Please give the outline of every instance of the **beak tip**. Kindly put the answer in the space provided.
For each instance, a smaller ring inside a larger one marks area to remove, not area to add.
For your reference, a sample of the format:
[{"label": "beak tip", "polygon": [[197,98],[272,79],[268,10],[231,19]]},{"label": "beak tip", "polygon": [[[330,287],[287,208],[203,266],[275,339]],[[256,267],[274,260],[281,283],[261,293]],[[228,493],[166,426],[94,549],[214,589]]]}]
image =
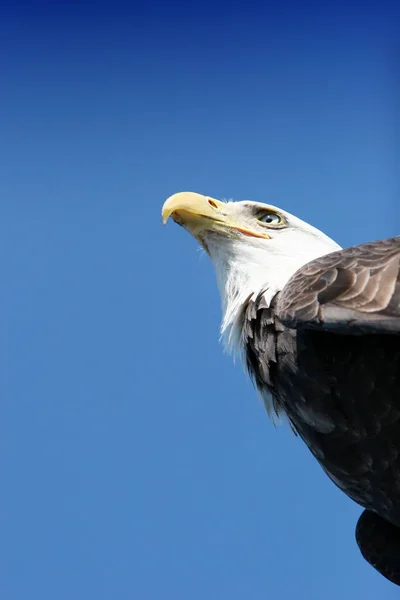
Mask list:
[{"label": "beak tip", "polygon": [[162,209],[161,216],[163,225],[165,226],[166,225],[168,220],[172,213],[173,212],[169,210],[164,206]]},{"label": "beak tip", "polygon": [[206,215],[214,216],[210,213],[215,209],[210,209],[208,201],[208,197],[195,192],[179,192],[172,195],[165,201],[161,211],[161,215],[164,226],[166,225],[169,217],[173,216],[174,220],[178,223],[177,214],[178,212],[183,211],[199,216]]},{"label": "beak tip", "polygon": [[189,204],[193,203],[193,200],[202,196],[196,193],[190,192],[178,192],[169,197],[164,203],[161,213],[162,221],[165,226],[169,218],[175,211],[176,209],[184,207],[189,203]]}]

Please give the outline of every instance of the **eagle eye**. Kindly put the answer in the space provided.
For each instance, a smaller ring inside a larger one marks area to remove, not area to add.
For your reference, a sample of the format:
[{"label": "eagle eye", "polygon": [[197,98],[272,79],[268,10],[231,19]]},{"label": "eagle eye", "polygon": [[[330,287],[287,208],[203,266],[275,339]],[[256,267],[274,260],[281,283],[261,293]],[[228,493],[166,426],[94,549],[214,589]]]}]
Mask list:
[{"label": "eagle eye", "polygon": [[270,211],[266,211],[258,217],[259,221],[268,225],[282,225],[285,223],[284,222],[280,215],[274,212]]}]

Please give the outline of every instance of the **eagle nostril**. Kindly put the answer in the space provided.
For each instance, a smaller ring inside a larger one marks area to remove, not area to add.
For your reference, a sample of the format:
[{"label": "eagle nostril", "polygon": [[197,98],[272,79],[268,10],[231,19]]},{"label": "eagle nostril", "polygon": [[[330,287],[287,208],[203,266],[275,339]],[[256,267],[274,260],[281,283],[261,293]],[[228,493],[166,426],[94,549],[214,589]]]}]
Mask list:
[{"label": "eagle nostril", "polygon": [[215,209],[218,209],[218,205],[217,204],[214,200],[210,199],[208,199],[208,201],[209,205]]}]

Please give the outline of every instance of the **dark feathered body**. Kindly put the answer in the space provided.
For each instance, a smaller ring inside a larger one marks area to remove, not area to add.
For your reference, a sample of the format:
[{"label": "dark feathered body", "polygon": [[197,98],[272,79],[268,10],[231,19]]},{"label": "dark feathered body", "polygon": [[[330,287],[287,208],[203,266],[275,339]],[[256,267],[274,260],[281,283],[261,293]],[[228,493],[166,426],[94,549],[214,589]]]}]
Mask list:
[{"label": "dark feathered body", "polygon": [[300,435],[326,472],[340,488],[354,500],[367,508],[373,509],[400,526],[400,337],[386,334],[378,335],[349,336],[326,331],[307,329],[296,331],[284,327],[275,315],[274,303],[271,308],[257,308],[257,303],[250,310],[254,317],[247,322],[252,331],[247,340],[247,362],[258,387],[269,386],[276,407],[284,410],[296,432]]},{"label": "dark feathered body", "polygon": [[[299,434],[328,475],[349,497],[376,514],[374,527],[369,527],[370,518],[361,518],[357,530],[357,540],[365,557],[387,577],[400,584],[400,546],[393,552],[393,544],[388,538],[387,555],[382,555],[385,545],[381,542],[389,526],[382,527],[379,552],[374,540],[380,516],[400,528],[400,237],[344,250],[322,257],[308,264],[295,274],[281,293],[267,306],[262,292],[247,304],[243,313],[243,334],[248,370],[264,395],[267,388],[271,394],[275,410],[286,413],[295,432]],[[400,539],[400,531],[393,534],[393,539]]]}]

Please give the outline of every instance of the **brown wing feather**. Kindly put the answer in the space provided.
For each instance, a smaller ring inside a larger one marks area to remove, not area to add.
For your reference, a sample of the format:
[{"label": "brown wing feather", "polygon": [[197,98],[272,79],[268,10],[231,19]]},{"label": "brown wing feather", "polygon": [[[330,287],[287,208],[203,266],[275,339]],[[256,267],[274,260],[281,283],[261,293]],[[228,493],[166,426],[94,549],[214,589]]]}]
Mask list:
[{"label": "brown wing feather", "polygon": [[277,312],[281,321],[288,327],[328,328],[341,332],[358,334],[363,332],[400,333],[400,235],[393,238],[372,242],[338,251],[314,260],[298,270],[288,282],[280,296]]},{"label": "brown wing feather", "polygon": [[400,334],[400,236],[339,251],[312,261],[297,272],[267,309],[256,305],[248,314],[244,335],[248,368],[260,390],[268,389],[272,393],[274,410],[286,412],[294,430],[300,435],[334,483],[350,497],[367,509],[359,520],[356,537],[363,556],[385,577],[400,586],[400,359],[399,336],[386,334]]}]

